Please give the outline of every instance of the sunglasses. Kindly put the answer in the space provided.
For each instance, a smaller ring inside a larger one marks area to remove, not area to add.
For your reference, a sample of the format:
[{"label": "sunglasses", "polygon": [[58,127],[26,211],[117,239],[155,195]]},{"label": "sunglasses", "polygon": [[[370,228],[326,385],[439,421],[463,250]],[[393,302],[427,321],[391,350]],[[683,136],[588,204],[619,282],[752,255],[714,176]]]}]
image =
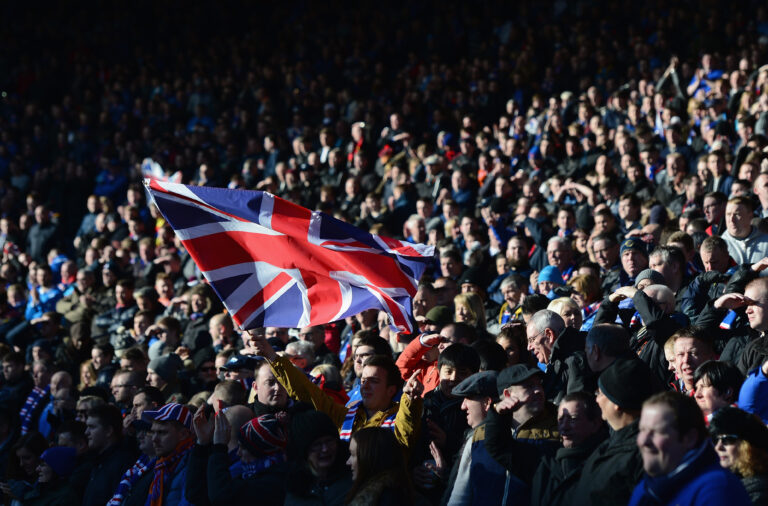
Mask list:
[{"label": "sunglasses", "polygon": [[738,443],[741,439],[739,436],[731,434],[720,434],[714,437],[714,443],[720,442],[724,445],[734,445]]}]

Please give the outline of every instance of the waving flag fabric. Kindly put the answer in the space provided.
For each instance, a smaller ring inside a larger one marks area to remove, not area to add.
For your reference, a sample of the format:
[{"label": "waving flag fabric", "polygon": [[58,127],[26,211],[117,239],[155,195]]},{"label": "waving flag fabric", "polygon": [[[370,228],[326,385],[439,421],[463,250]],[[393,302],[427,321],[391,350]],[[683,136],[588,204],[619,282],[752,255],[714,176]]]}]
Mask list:
[{"label": "waving flag fabric", "polygon": [[189,186],[152,179],[145,183],[156,204],[236,322],[244,329],[267,326],[298,327],[332,322],[371,308],[387,310],[393,327],[410,330],[411,297],[416,293],[418,280],[434,255],[434,248],[373,235],[322,213],[311,211],[265,192]]}]

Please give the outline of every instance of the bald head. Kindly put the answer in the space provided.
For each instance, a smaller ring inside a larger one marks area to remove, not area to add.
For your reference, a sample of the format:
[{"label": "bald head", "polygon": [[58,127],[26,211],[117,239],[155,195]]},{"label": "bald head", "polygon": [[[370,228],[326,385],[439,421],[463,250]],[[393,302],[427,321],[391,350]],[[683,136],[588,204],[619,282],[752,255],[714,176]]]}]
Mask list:
[{"label": "bald head", "polygon": [[647,286],[643,291],[649,297],[667,314],[672,313],[675,307],[675,296],[671,289],[664,285],[656,284]]},{"label": "bald head", "polygon": [[227,420],[232,428],[230,435],[230,441],[228,445],[228,451],[234,449],[238,444],[238,436],[240,427],[241,427],[255,416],[253,411],[248,407],[241,405],[236,405],[228,408],[224,411]]},{"label": "bald head", "polygon": [[51,394],[55,396],[58,391],[62,389],[71,389],[73,382],[72,376],[68,372],[64,371],[60,371],[53,374],[50,381],[51,390]]}]

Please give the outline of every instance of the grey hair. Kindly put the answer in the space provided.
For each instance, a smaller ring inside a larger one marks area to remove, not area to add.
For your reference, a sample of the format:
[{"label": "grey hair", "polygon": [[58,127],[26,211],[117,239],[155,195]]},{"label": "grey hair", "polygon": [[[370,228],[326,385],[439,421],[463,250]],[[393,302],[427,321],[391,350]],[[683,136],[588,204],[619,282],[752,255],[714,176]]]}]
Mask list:
[{"label": "grey hair", "polygon": [[565,323],[561,316],[557,313],[548,309],[542,309],[535,313],[531,318],[528,325],[533,327],[537,332],[541,332],[548,328],[552,330],[558,336],[565,328]]},{"label": "grey hair", "polygon": [[314,343],[307,341],[295,341],[290,343],[286,347],[286,352],[295,355],[299,355],[311,359],[314,355]]},{"label": "grey hair", "polygon": [[557,236],[553,236],[548,240],[547,245],[547,250],[549,250],[549,247],[556,244],[559,246],[561,245],[565,247],[566,249],[571,250],[572,248],[570,241],[565,238]]}]

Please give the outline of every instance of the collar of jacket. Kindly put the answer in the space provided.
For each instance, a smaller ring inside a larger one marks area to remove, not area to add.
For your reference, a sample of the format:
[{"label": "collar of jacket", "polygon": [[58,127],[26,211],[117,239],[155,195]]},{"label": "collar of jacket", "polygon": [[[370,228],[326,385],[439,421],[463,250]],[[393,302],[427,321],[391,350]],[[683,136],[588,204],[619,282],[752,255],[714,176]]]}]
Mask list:
[{"label": "collar of jacket", "polygon": [[646,475],[644,486],[646,493],[661,503],[667,503],[677,492],[706,468],[717,464],[717,456],[709,440],[705,441],[685,454],[681,463],[670,474],[652,477]]}]

